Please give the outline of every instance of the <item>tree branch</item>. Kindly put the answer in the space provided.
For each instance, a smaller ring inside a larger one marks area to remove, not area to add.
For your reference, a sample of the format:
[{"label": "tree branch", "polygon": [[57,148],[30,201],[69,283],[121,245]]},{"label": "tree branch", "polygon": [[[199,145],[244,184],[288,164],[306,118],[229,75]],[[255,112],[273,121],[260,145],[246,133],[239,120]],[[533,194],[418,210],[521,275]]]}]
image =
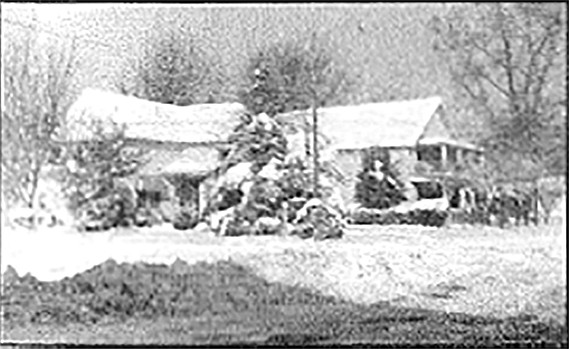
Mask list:
[{"label": "tree branch", "polygon": [[471,68],[473,69],[472,75],[473,74],[475,78],[476,77],[481,78],[485,81],[487,82],[499,92],[505,96],[506,98],[511,99],[515,97],[515,93],[513,96],[511,93],[511,91],[509,91],[504,88],[497,82],[487,73],[484,70],[481,66],[475,66]]},{"label": "tree branch", "polygon": [[[507,34],[503,24],[504,19],[505,18],[501,17],[502,23],[500,30],[500,35],[502,40],[504,51],[505,60],[504,71],[507,79],[507,83],[510,99],[512,99],[511,107],[513,107],[513,112],[516,113],[519,111],[518,101],[517,100],[519,97],[515,87],[515,82],[513,68],[512,60],[513,56],[510,39]],[[501,10],[499,13],[502,14]]]}]

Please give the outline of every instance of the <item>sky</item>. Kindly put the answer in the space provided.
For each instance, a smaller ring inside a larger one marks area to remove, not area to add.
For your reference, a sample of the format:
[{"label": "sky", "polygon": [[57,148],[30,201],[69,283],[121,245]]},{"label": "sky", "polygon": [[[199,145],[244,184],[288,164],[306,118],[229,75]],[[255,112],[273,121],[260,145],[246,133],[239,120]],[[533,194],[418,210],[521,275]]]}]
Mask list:
[{"label": "sky", "polygon": [[234,101],[249,56],[261,49],[280,42],[297,39],[304,40],[314,34],[326,47],[339,65],[347,71],[355,83],[346,103],[353,104],[441,96],[446,103],[449,122],[468,137],[468,127],[461,127],[467,119],[453,93],[453,87],[444,61],[433,51],[434,35],[428,28],[429,22],[434,15],[444,14],[449,5],[421,3],[380,4],[300,4],[279,6],[275,4],[234,5],[186,5],[46,4],[2,4],[2,41],[20,40],[24,32],[32,30],[38,33],[38,53],[50,46],[69,47],[73,39],[76,45],[76,57],[79,64],[73,87],[73,93],[78,95],[86,86],[116,91],[116,81],[129,74],[144,48],[145,38],[161,27],[174,26],[184,29],[211,59],[217,63],[226,80],[223,96],[224,101]]}]

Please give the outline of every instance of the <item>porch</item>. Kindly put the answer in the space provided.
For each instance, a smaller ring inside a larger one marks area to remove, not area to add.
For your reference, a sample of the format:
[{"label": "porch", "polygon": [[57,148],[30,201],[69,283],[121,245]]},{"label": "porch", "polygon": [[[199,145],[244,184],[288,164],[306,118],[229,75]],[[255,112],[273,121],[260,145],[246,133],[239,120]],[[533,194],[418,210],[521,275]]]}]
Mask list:
[{"label": "porch", "polygon": [[484,161],[482,149],[473,145],[465,143],[452,142],[447,140],[443,142],[420,142],[416,147],[417,161],[426,163],[436,171],[441,171],[445,172],[457,165],[464,164],[468,162],[472,162],[478,164]]}]

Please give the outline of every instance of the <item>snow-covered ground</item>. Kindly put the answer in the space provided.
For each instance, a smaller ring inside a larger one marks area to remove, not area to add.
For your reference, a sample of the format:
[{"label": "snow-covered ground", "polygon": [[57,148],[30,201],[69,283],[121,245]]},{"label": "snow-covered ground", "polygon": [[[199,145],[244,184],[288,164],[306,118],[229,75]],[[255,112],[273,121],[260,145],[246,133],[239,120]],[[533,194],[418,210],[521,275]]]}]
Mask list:
[{"label": "snow-covered ground", "polygon": [[522,227],[505,230],[487,227],[455,226],[441,229],[417,226],[352,226],[343,239],[318,242],[291,237],[267,236],[217,237],[207,231],[177,231],[168,226],[142,229],[122,229],[99,233],[80,233],[68,230],[46,228],[35,232],[24,230],[2,230],[1,262],[3,271],[11,264],[21,276],[28,272],[41,280],[55,280],[81,272],[110,258],[119,262],[132,262],[171,263],[177,258],[192,262],[229,259],[250,267],[267,280],[312,287],[326,293],[364,303],[388,300],[398,304],[450,311],[507,316],[523,312],[536,314],[543,318],[563,316],[566,293],[566,225]]}]

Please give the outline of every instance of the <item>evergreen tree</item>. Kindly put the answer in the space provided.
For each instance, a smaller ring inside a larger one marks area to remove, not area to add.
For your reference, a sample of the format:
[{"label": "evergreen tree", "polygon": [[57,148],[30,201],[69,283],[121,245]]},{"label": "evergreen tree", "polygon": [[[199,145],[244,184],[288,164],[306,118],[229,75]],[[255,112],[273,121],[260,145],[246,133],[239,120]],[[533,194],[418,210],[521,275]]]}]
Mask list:
[{"label": "evergreen tree", "polygon": [[355,198],[361,205],[367,208],[375,208],[382,209],[395,206],[405,200],[403,192],[403,185],[398,178],[399,174],[391,162],[388,151],[378,148],[372,148],[364,153],[363,170],[358,175],[358,181],[356,184],[356,189]]},{"label": "evergreen tree", "polygon": [[95,129],[95,137],[88,141],[70,145],[68,153],[68,173],[66,177],[67,195],[70,201],[70,205],[77,217],[83,220],[80,224],[87,224],[91,221],[98,221],[105,227],[110,227],[124,222],[125,219],[130,219],[135,213],[136,200],[134,196],[129,197],[128,188],[119,185],[117,179],[124,178],[134,174],[142,163],[141,158],[141,152],[129,149],[126,145],[124,133],[121,129],[111,133],[105,133],[99,124]]},{"label": "evergreen tree", "polygon": [[225,151],[224,168],[228,168],[241,162],[253,162],[255,165],[255,170],[259,170],[269,162],[273,158],[280,160],[284,160],[287,149],[287,142],[281,126],[274,120],[265,115],[250,117],[238,126],[234,132],[229,138],[229,146]]}]

